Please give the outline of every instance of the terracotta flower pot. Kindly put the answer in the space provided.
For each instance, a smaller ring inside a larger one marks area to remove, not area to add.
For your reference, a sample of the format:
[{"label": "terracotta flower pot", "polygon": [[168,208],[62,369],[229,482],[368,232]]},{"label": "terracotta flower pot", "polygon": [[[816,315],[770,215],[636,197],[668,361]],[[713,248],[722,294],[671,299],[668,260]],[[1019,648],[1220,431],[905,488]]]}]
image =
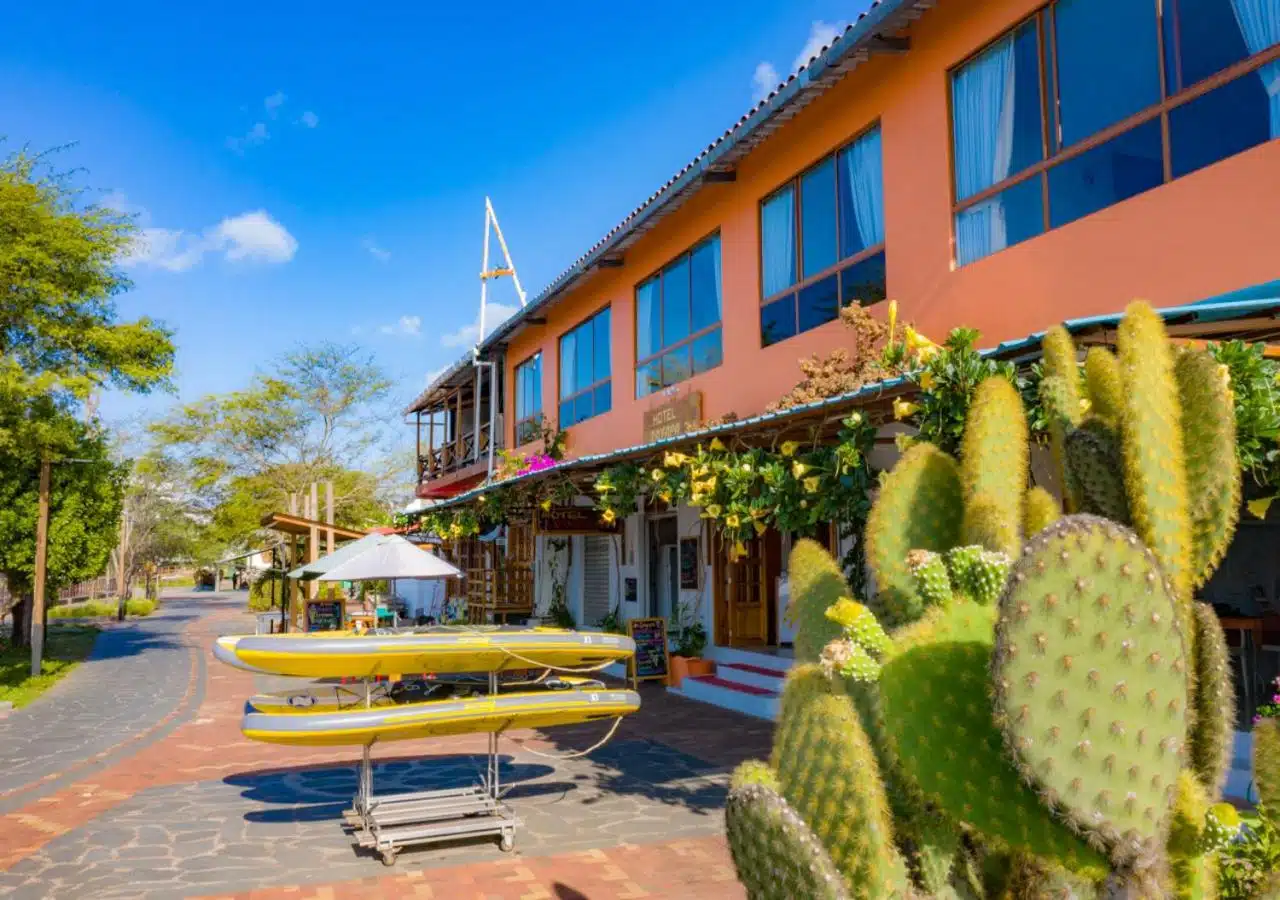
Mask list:
[{"label": "terracotta flower pot", "polygon": [[671,669],[667,684],[672,687],[678,687],[685,678],[707,675],[714,673],[714,661],[697,657],[686,657],[678,655],[670,656]]}]

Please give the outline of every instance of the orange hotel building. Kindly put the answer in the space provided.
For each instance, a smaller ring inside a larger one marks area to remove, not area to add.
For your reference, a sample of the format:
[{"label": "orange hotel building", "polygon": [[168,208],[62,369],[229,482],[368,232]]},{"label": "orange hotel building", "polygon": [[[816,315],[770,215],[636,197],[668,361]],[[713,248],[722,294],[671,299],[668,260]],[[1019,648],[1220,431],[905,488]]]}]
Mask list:
[{"label": "orange hotel building", "polygon": [[[473,489],[487,477],[491,417],[498,447],[535,449],[541,423],[566,429],[568,457],[602,454],[645,443],[644,413],[682,397],[697,396],[703,420],[757,415],[798,381],[797,360],[837,348],[845,337],[837,315],[840,303],[898,300],[900,316],[937,340],[958,324],[978,328],[987,347],[1067,319],[1118,312],[1135,296],[1168,308],[1263,285],[1280,276],[1280,7],[1269,0],[882,0],[727,131],[479,346],[479,370],[469,355],[440,377],[409,408],[419,416],[420,497],[445,499]],[[749,579],[758,593],[734,608],[723,595],[735,593],[695,510],[631,516],[622,537],[575,535],[563,566],[575,620],[588,625],[616,607],[624,616],[675,615],[682,605],[702,618],[716,649],[776,647],[790,639],[781,617],[786,536],[772,540]],[[545,541],[521,539],[506,555],[528,569],[534,596],[549,588]],[[698,538],[697,589],[680,572],[680,539]]]}]

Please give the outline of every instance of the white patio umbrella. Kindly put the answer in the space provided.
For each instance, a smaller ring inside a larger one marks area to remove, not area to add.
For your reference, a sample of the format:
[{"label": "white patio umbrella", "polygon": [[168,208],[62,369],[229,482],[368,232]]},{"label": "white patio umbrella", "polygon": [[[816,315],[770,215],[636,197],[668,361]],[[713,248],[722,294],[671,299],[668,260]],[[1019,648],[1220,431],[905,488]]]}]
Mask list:
[{"label": "white patio umbrella", "polygon": [[463,573],[457,568],[426,550],[397,535],[393,535],[383,542],[359,554],[344,561],[318,576],[317,581],[344,581],[348,582],[401,579],[429,579],[455,577],[462,577]]}]

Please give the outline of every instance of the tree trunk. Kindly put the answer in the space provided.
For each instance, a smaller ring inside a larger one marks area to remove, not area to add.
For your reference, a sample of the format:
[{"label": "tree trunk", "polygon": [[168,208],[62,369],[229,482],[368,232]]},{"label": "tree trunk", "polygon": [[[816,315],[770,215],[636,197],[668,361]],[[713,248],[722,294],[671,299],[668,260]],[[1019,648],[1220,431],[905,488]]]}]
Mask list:
[{"label": "tree trunk", "polygon": [[31,607],[29,595],[15,595],[17,599],[11,610],[13,625],[12,641],[14,646],[26,648],[30,646],[30,632],[29,616]]}]

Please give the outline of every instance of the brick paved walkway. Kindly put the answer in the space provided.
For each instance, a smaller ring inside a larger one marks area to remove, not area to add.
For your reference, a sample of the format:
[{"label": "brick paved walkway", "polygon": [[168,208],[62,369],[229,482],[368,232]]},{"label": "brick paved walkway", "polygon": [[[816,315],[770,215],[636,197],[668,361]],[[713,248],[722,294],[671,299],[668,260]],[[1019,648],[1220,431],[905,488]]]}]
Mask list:
[{"label": "brick paved walkway", "polygon": [[[639,713],[625,720],[612,742],[584,759],[547,761],[524,751],[527,747],[555,754],[587,747],[601,737],[601,725],[516,733],[503,742],[503,781],[515,785],[508,798],[524,822],[511,855],[484,841],[404,852],[394,870],[354,850],[338,819],[354,791],[356,753],[348,748],[288,748],[247,742],[237,731],[244,700],[255,691],[255,676],[219,665],[202,666],[215,635],[250,628],[241,596],[230,601],[213,597],[165,603],[175,620],[163,626],[166,639],[134,656],[135,673],[155,672],[148,655],[161,650],[187,656],[188,672],[164,669],[166,703],[138,719],[135,737],[119,733],[123,714],[108,717],[110,740],[78,737],[67,748],[49,747],[72,771],[50,781],[45,770],[31,769],[36,788],[16,791],[0,822],[0,893],[20,897],[409,897],[490,898],[741,897],[723,841],[722,804],[730,768],[745,757],[766,757],[772,733],[769,724],[674,698],[651,685]],[[468,736],[392,744],[376,753],[375,788],[380,792],[466,783],[480,762],[486,739]],[[62,732],[58,698],[32,705],[28,728],[36,732],[10,744],[9,729],[0,735],[0,759]],[[71,676],[61,694],[112,690],[112,685],[87,664]]]}]

